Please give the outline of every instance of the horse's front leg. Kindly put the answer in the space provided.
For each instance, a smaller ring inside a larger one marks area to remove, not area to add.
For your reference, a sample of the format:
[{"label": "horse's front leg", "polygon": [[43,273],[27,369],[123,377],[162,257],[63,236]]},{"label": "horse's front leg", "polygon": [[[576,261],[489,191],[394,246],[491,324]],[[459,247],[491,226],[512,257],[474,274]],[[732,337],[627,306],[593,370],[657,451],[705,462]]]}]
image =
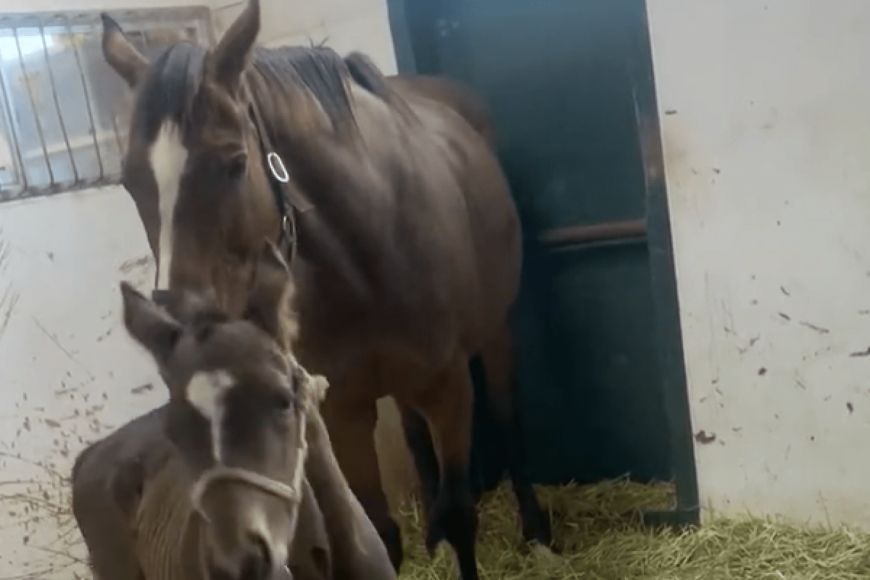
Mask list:
[{"label": "horse's front leg", "polygon": [[352,491],[359,501],[384,543],[397,574],[403,559],[403,552],[400,528],[391,515],[386,497],[383,491],[378,459],[375,444],[374,433],[377,421],[377,398],[368,395],[377,391],[366,386],[357,382],[362,377],[358,375],[352,384],[333,385],[320,410],[327,427],[337,462]]},{"label": "horse's front leg", "polygon": [[[420,473],[424,488],[438,480],[438,487],[430,504],[426,545],[431,554],[440,542],[445,539],[455,550],[462,580],[477,580],[478,576],[475,553],[475,545],[478,521],[475,502],[471,490],[469,472],[469,462],[471,447],[473,407],[473,389],[468,367],[468,357],[457,355],[447,368],[443,369],[425,390],[402,398],[400,404],[407,406],[424,418],[428,425],[434,451],[437,457],[440,477],[435,478],[430,466],[426,466],[428,473]],[[411,415],[404,413],[406,430],[410,425]],[[431,488],[423,491],[425,495],[433,493]]]}]

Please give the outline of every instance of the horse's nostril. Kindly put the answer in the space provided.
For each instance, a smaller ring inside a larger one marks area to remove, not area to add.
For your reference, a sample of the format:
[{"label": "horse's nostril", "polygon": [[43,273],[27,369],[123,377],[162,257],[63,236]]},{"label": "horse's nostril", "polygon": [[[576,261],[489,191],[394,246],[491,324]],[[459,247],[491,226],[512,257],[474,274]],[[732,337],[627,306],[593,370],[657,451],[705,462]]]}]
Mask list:
[{"label": "horse's nostril", "polygon": [[268,545],[264,538],[260,535],[255,533],[249,533],[248,538],[250,552],[246,561],[243,567],[242,576],[243,580],[266,580],[271,578],[272,566],[272,556]]}]

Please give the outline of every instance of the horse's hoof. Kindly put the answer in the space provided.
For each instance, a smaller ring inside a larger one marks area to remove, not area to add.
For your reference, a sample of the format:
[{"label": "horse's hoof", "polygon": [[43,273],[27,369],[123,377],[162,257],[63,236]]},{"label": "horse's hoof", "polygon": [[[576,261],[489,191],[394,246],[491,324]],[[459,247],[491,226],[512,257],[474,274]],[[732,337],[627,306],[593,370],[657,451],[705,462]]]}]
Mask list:
[{"label": "horse's hoof", "polygon": [[545,564],[547,566],[557,566],[563,563],[563,557],[554,552],[554,550],[549,547],[537,542],[533,542],[531,545],[531,550],[533,557]]},{"label": "horse's hoof", "polygon": [[442,529],[438,526],[430,525],[427,532],[425,543],[426,550],[430,558],[434,558],[437,549],[440,543],[445,540],[445,537]]}]

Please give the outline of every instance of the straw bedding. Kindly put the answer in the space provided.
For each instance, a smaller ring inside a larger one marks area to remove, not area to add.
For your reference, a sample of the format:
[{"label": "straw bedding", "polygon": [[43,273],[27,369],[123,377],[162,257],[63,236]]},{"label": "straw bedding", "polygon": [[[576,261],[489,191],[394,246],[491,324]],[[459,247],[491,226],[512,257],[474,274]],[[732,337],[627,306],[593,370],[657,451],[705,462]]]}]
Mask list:
[{"label": "straw bedding", "polygon": [[[712,518],[701,527],[682,532],[664,528],[653,530],[640,525],[639,509],[667,508],[672,502],[671,488],[666,485],[644,485],[618,480],[592,486],[572,486],[540,489],[539,493],[554,522],[554,535],[562,553],[555,559],[531,551],[521,543],[517,519],[509,489],[503,486],[485,497],[481,505],[478,557],[482,578],[535,580],[543,578],[609,580],[853,580],[870,578],[870,534],[843,528],[810,527],[793,525],[777,519],[744,517],[737,519]],[[406,558],[401,577],[405,580],[457,579],[450,549],[443,543],[432,560],[423,547],[423,519],[421,510],[411,501],[403,512],[406,542]]]}]

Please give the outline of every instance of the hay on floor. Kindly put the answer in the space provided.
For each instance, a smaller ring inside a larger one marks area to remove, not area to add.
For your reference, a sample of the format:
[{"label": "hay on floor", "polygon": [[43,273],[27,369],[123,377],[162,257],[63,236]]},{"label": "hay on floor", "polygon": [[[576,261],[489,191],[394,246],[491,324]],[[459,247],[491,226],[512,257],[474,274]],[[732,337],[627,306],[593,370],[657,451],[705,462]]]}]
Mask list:
[{"label": "hay on floor", "polygon": [[[485,497],[481,505],[478,557],[482,578],[503,580],[574,579],[603,580],[865,580],[870,578],[870,535],[845,528],[836,529],[796,526],[771,518],[713,519],[702,527],[684,532],[664,528],[652,530],[641,525],[639,510],[668,508],[671,504],[672,490],[666,485],[648,486],[620,480],[592,486],[541,488],[539,494],[554,521],[554,534],[563,554],[555,561],[530,552],[521,541],[510,489],[504,486]],[[423,547],[423,514],[415,504],[403,513],[406,542],[406,557],[401,576],[404,580],[457,579],[452,553],[444,543],[431,560]]]}]

